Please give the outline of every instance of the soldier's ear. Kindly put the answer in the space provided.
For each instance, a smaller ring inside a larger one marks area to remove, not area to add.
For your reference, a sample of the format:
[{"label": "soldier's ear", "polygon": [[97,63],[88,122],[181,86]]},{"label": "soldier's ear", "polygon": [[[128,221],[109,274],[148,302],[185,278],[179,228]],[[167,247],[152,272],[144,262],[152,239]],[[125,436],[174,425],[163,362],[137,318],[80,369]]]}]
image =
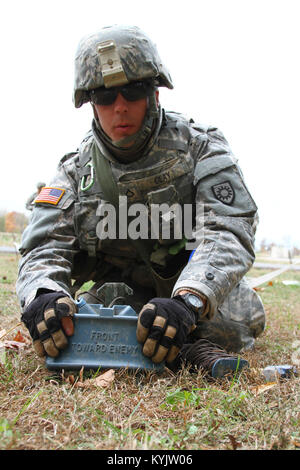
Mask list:
[{"label": "soldier's ear", "polygon": [[99,118],[94,104],[92,102],[91,104],[93,111],[94,117],[96,121],[99,121]]},{"label": "soldier's ear", "polygon": [[158,108],[159,102],[159,90],[156,90],[155,92],[156,104]]}]

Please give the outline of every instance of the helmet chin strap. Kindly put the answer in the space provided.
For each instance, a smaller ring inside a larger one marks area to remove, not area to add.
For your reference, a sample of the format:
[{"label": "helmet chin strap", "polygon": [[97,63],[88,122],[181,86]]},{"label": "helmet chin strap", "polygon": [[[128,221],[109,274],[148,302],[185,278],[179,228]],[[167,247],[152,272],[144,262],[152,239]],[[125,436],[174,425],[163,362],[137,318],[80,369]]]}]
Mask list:
[{"label": "helmet chin strap", "polygon": [[155,92],[154,90],[148,98],[148,105],[145,117],[141,127],[135,134],[126,137],[117,141],[112,141],[102,129],[95,111],[94,112],[95,119],[93,127],[93,132],[97,142],[101,141],[107,148],[118,160],[128,162],[137,160],[148,143],[151,137],[157,129],[159,130],[161,123],[161,117],[162,113],[160,105],[157,104]]}]

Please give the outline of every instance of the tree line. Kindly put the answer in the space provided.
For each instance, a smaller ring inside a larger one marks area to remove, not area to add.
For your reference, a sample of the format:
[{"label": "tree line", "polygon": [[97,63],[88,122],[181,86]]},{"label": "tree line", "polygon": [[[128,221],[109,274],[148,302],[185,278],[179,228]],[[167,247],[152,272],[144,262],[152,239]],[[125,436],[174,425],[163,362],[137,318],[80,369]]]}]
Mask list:
[{"label": "tree line", "polygon": [[28,223],[28,219],[25,214],[18,212],[14,211],[8,212],[7,213],[3,211],[1,212],[0,213],[0,232],[18,233],[22,233],[24,230]]}]

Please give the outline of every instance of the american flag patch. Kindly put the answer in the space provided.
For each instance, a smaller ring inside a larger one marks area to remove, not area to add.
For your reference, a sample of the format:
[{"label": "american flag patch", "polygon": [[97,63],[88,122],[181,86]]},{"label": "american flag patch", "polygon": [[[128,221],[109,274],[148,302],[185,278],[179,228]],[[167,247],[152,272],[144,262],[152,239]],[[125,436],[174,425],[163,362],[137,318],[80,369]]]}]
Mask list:
[{"label": "american flag patch", "polygon": [[36,198],[35,197],[34,203],[49,203],[55,205],[57,205],[59,201],[62,197],[65,191],[65,189],[50,187],[43,187],[42,189]]}]

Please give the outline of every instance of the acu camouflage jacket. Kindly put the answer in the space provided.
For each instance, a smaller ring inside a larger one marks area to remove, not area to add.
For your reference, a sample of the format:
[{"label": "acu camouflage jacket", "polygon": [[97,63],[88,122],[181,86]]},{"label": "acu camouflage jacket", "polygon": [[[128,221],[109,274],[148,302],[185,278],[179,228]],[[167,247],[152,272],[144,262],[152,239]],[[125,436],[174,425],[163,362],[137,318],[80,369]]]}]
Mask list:
[{"label": "acu camouflage jacket", "polygon": [[[180,114],[163,111],[163,122],[158,136],[137,161],[124,164],[107,155],[108,162],[120,195],[127,196],[131,203],[137,202],[148,203],[152,201],[186,204],[192,203],[199,207],[198,226],[202,228],[200,241],[191,259],[183,268],[173,288],[172,295],[181,287],[206,295],[209,303],[209,317],[213,316],[217,308],[250,268],[254,260],[254,238],[257,208],[246,186],[240,169],[222,133],[214,127],[206,127],[187,120]],[[96,232],[99,217],[96,213],[105,196],[97,178],[91,179],[93,151],[100,152],[94,132],[89,132],[77,151],[63,157],[50,187],[63,189],[62,195],[57,204],[36,201],[29,225],[24,232],[20,251],[22,255],[17,284],[17,292],[23,310],[33,300],[38,289],[62,290],[69,294],[76,256],[80,252],[84,251],[95,257],[110,244],[114,253],[118,253],[118,241],[100,241]],[[155,241],[150,240],[150,253],[155,256]]]}]

